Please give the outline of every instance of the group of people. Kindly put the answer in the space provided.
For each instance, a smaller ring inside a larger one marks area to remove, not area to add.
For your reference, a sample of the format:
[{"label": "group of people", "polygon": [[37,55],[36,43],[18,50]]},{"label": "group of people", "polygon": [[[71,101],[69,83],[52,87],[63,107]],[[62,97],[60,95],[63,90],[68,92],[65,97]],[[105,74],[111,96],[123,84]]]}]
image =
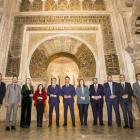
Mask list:
[{"label": "group of people", "polygon": [[[18,106],[21,106],[21,116],[20,127],[26,128],[30,127],[31,117],[32,99],[35,100],[34,105],[36,106],[37,114],[37,127],[42,127],[42,122],[43,118],[44,108],[46,105],[46,100],[49,95],[49,123],[48,127],[52,127],[52,115],[54,106],[55,106],[56,116],[56,126],[60,128],[59,119],[59,102],[60,104],[59,96],[63,96],[64,112],[64,122],[63,127],[67,126],[67,116],[68,106],[70,109],[72,121],[72,126],[75,127],[74,99],[74,96],[77,95],[77,102],[79,110],[79,114],[81,125],[87,125],[88,109],[89,103],[91,104],[93,115],[93,125],[97,125],[97,118],[99,117],[100,126],[104,126],[103,119],[103,105],[104,101],[103,98],[104,94],[107,107],[108,117],[108,126],[112,126],[112,107],[114,108],[116,117],[116,121],[119,127],[121,127],[121,121],[119,107],[119,103],[120,103],[123,113],[124,120],[125,124],[123,128],[128,128],[133,129],[132,101],[131,95],[133,94],[136,96],[139,109],[140,109],[140,73],[136,74],[137,82],[133,84],[133,91],[131,85],[131,84],[125,81],[125,77],[122,73],[119,77],[120,79],[120,83],[113,82],[113,79],[111,75],[108,75],[107,78],[108,82],[103,85],[98,83],[98,78],[92,78],[93,83],[89,88],[85,84],[84,80],[82,79],[79,80],[79,84],[75,90],[74,86],[70,84],[70,79],[67,75],[65,78],[65,85],[61,87],[57,83],[57,79],[52,77],[51,82],[52,84],[48,86],[47,92],[46,94],[45,89],[42,84],[39,84],[36,91],[34,92],[31,82],[30,78],[27,78],[25,85],[22,86],[22,88],[17,84],[18,78],[15,74],[12,79],[12,83],[7,86],[7,89],[4,82],[3,84],[2,80],[2,74],[0,74],[0,106],[4,97],[5,97],[5,106],[7,107],[6,120],[6,131],[10,130],[10,119],[12,108],[13,112],[12,124],[11,128],[12,130],[16,129],[15,126],[17,115]],[[129,121],[127,120],[129,115]]]}]

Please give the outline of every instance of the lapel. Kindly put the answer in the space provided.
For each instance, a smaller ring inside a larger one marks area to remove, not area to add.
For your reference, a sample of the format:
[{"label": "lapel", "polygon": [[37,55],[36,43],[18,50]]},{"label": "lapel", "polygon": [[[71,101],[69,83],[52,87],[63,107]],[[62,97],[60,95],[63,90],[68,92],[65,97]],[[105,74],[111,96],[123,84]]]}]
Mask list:
[{"label": "lapel", "polygon": [[54,91],[55,91],[57,86],[56,84],[55,89],[52,88],[52,84],[51,86],[51,90]]},{"label": "lapel", "polygon": [[114,92],[115,87],[115,83],[113,82],[111,83],[113,84],[112,91],[113,89],[113,94],[115,94],[115,90]]},{"label": "lapel", "polygon": [[140,86],[138,82],[136,83],[140,90]]},{"label": "lapel", "polygon": [[1,81],[0,88],[2,87],[2,83]]},{"label": "lapel", "polygon": [[97,92],[96,95],[98,93],[100,85],[98,84]]},{"label": "lapel", "polygon": [[107,81],[107,84],[111,95],[111,91],[109,83]]},{"label": "lapel", "polygon": [[[122,84],[120,82],[120,86],[122,90],[123,91],[126,89],[123,89]],[[125,88],[126,88],[126,82],[125,84]]]},{"label": "lapel", "polygon": [[[15,90],[12,82],[11,87],[14,92],[15,92]],[[17,94],[18,92],[18,85],[17,83],[16,92]]]},{"label": "lapel", "polygon": [[11,86],[12,90],[16,91],[14,89],[13,83],[9,86]]},{"label": "lapel", "polygon": [[92,88],[95,94],[95,90],[94,85],[93,83],[93,88]]}]

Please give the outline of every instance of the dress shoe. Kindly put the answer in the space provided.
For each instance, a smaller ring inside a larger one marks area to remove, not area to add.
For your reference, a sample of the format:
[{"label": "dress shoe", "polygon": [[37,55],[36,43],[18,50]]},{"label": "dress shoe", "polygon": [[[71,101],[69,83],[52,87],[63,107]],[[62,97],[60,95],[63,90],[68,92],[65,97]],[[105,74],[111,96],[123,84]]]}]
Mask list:
[{"label": "dress shoe", "polygon": [[51,127],[52,125],[53,124],[49,123],[48,127]]},{"label": "dress shoe", "polygon": [[22,128],[26,128],[26,126],[24,125],[19,126]]},{"label": "dress shoe", "polygon": [[108,126],[112,126],[112,123],[108,123]]},{"label": "dress shoe", "polygon": [[83,124],[83,122],[81,122],[81,127]]},{"label": "dress shoe", "polygon": [[121,123],[118,123],[118,127],[121,127]]},{"label": "dress shoe", "polygon": [[67,126],[67,123],[64,123],[63,126]]},{"label": "dress shoe", "polygon": [[42,123],[41,124],[40,122],[39,127],[42,127]]},{"label": "dress shoe", "polygon": [[104,125],[103,121],[102,123],[100,123],[101,126],[105,126]]},{"label": "dress shoe", "polygon": [[75,123],[72,123],[72,126],[75,127],[76,126]]},{"label": "dress shoe", "polygon": [[31,126],[27,125],[26,124],[26,128],[29,128]]},{"label": "dress shoe", "polygon": [[87,122],[85,122],[85,125],[87,125]]},{"label": "dress shoe", "polygon": [[58,127],[60,127],[60,125],[58,124],[55,125]]},{"label": "dress shoe", "polygon": [[131,124],[130,129],[133,129],[133,126]]},{"label": "dress shoe", "polygon": [[129,127],[130,126],[126,125],[123,127],[124,129],[129,128]]},{"label": "dress shoe", "polygon": [[11,129],[14,130],[16,129],[15,126],[11,126]]},{"label": "dress shoe", "polygon": [[93,125],[97,125],[96,121],[95,123],[94,121]]},{"label": "dress shoe", "polygon": [[8,127],[6,127],[6,131],[9,131],[11,129]]}]

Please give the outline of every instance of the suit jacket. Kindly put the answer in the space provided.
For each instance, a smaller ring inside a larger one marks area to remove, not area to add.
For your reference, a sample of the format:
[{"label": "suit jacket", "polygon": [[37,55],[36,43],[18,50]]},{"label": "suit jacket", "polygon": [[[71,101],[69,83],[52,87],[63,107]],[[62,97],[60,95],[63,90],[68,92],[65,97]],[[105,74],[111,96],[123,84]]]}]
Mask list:
[{"label": "suit jacket", "polygon": [[112,82],[113,86],[113,95],[114,95],[117,97],[113,99],[110,98],[111,94],[111,91],[109,83],[107,83],[109,82],[105,83],[103,88],[103,92],[106,98],[105,100],[107,101],[118,100],[118,94],[117,96],[116,91],[117,83],[116,82]]},{"label": "suit jacket", "polygon": [[22,93],[22,102],[32,102],[32,97],[30,97],[30,94],[34,94],[34,91],[32,86],[30,87],[30,91],[27,85],[26,84],[22,86],[21,95]]},{"label": "suit jacket", "polygon": [[137,100],[140,100],[140,86],[138,82],[137,82],[133,84],[133,94],[136,96]]},{"label": "suit jacket", "polygon": [[[83,96],[82,89],[82,88],[78,86],[77,86],[76,90],[77,98],[77,103],[80,104],[89,104],[89,90],[87,86],[83,87],[84,94]],[[83,100],[81,99],[81,97],[85,97],[87,99]]]},{"label": "suit jacket", "polygon": [[[66,85],[62,86],[62,92],[61,96],[63,97],[63,102],[65,103],[66,102],[73,103],[74,101],[73,97],[77,94],[76,93],[75,89],[73,85],[69,84],[69,87],[66,87]],[[66,99],[65,100],[64,95],[68,95],[67,96],[71,95],[71,98]]]},{"label": "suit jacket", "polygon": [[0,104],[4,103],[3,102],[3,98],[5,97],[6,87],[5,83],[1,82],[0,89]]},{"label": "suit jacket", "polygon": [[[49,97],[49,103],[55,102],[59,103],[60,102],[59,97],[61,94],[61,89],[59,85],[56,85],[55,89],[52,88],[52,85],[49,85],[48,87],[47,94]],[[50,97],[50,94],[56,95],[58,97]]]},{"label": "suit jacket", "polygon": [[91,87],[89,89],[90,93],[90,102],[96,101],[91,97],[94,96],[101,96],[100,100],[99,98],[98,101],[102,101],[103,103],[103,86],[100,84],[98,84],[97,94],[95,91],[94,84],[93,84],[89,86]]},{"label": "suit jacket", "polygon": [[[119,97],[119,101],[122,102],[132,102],[131,95],[132,97],[133,91],[130,83],[125,82],[125,88],[124,90],[121,84],[122,83],[117,84],[116,91],[116,93]],[[124,99],[123,100],[122,96],[125,95],[128,94],[128,98]]]},{"label": "suit jacket", "polygon": [[12,84],[10,84],[7,86],[5,98],[5,102],[11,104],[13,104],[21,102],[21,87],[17,84],[16,92],[13,86],[13,82]]},{"label": "suit jacket", "polygon": [[[36,91],[34,94],[33,98],[35,101],[34,105],[36,106],[38,102],[38,99],[39,91]],[[45,91],[42,91],[42,99],[43,97],[42,102],[45,107],[46,103],[47,102],[45,102],[47,98],[46,93]]]}]

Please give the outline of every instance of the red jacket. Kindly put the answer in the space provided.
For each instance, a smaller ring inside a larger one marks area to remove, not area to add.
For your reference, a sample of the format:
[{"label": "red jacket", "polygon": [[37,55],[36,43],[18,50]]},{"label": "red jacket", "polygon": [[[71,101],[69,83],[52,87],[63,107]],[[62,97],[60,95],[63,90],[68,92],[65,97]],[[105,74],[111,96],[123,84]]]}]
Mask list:
[{"label": "red jacket", "polygon": [[[35,101],[34,105],[36,106],[38,102],[38,99],[39,91],[36,91],[34,94],[33,98]],[[42,99],[43,97],[42,101],[44,106],[46,105],[45,99],[46,101],[47,97],[47,96],[45,91],[42,91]]]}]

